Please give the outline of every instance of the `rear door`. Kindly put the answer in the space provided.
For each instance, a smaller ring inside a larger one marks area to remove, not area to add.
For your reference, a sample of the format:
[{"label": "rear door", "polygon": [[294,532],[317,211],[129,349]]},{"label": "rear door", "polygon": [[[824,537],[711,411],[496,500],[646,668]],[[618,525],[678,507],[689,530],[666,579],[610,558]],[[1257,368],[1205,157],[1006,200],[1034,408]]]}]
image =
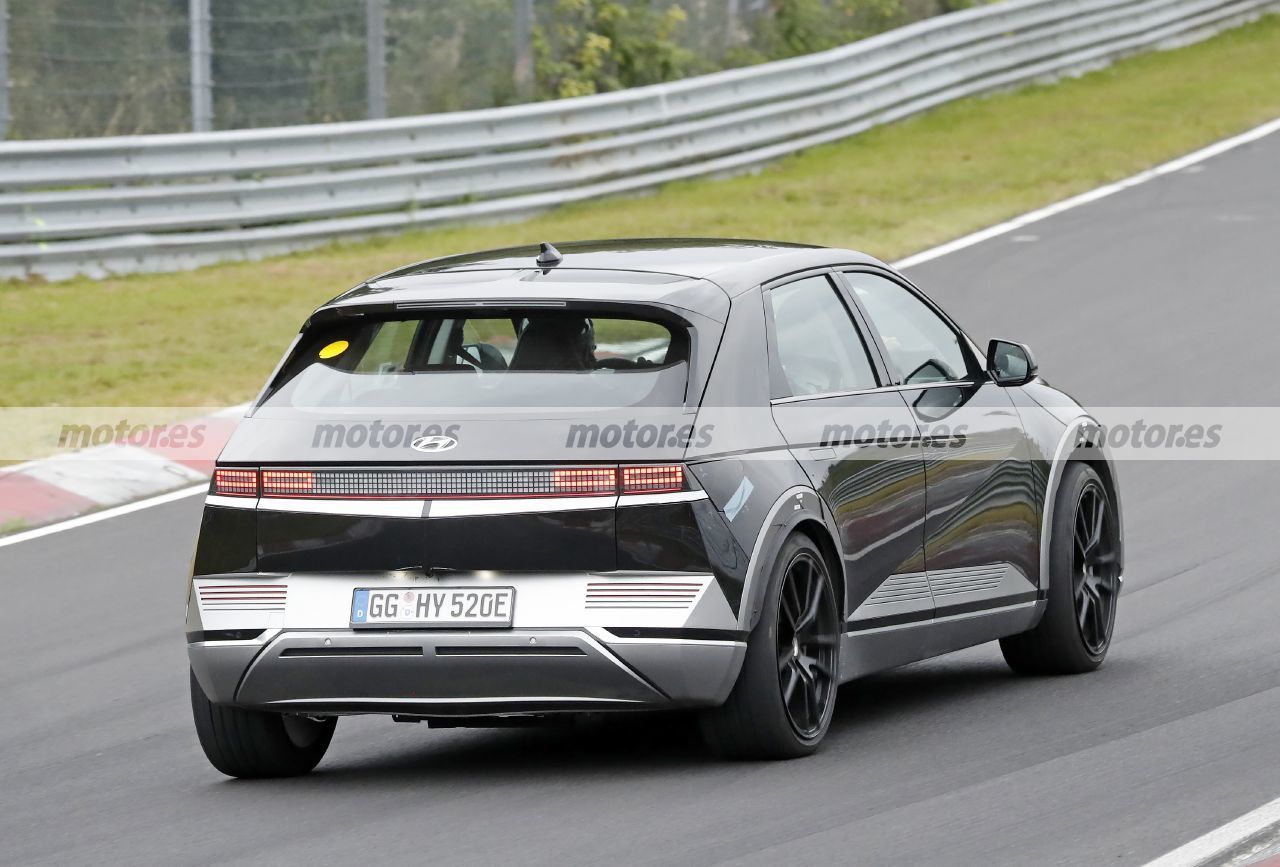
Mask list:
[{"label": "rear door", "polygon": [[1039,522],[1034,493],[1035,485],[1024,430],[1007,391],[989,379],[967,339],[938,309],[907,284],[882,271],[846,270],[842,275],[871,324],[891,373],[922,432],[927,480],[927,516],[925,522],[925,561],[938,619],[1034,600]]},{"label": "rear door", "polygon": [[[838,289],[833,275],[815,272],[765,288],[772,379],[772,413],[793,454],[833,513],[844,553],[848,611],[855,612],[847,630],[862,631],[929,619],[932,607],[923,561],[925,489],[924,462],[915,421],[898,392],[885,386],[886,373],[877,351],[860,333],[856,314]],[[893,652],[912,656],[911,650],[896,646]]]}]

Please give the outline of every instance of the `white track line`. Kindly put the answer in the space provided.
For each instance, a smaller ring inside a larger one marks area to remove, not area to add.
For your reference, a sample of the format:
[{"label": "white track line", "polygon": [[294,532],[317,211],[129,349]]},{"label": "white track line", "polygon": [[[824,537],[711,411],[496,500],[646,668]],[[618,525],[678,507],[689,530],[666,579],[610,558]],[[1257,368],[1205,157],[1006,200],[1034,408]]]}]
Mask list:
[{"label": "white track line", "polygon": [[[1078,207],[1088,204],[1159,177],[1181,170],[1262,138],[1280,130],[1280,118],[1238,135],[1221,141],[1152,169],[1020,216],[1013,219],[913,255],[893,263],[896,268],[905,269],[967,248]],[[200,485],[72,519],[0,538],[0,547],[15,544],[180,499],[206,490],[208,485]]]},{"label": "white track line", "polygon": [[913,255],[893,264],[898,268],[908,268],[958,251],[1084,205],[1089,204],[1170,173],[1176,172],[1267,136],[1280,130],[1280,119],[1276,119],[1237,136],[1218,142],[1200,150],[1127,178],[1028,213],[992,227]]},{"label": "white track line", "polygon": [[1144,867],[1196,867],[1280,822],[1280,797],[1241,817],[1218,828],[1149,863]]}]

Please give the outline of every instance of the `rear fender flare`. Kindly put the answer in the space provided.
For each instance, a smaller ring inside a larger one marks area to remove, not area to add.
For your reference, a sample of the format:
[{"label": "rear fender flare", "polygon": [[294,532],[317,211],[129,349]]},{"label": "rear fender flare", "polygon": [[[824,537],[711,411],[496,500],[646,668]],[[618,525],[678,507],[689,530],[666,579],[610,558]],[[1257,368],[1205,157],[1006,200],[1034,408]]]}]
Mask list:
[{"label": "rear fender flare", "polygon": [[[841,574],[834,576],[840,582],[839,595],[844,600],[843,554],[833,516],[819,495],[811,488],[797,485],[786,490],[774,502],[754,544],[744,582],[743,599],[739,614],[739,628],[748,633],[756,626],[763,608],[769,572],[782,545],[798,525],[806,521],[816,521],[822,525],[839,560]],[[847,616],[847,612],[842,612],[841,623]]]}]

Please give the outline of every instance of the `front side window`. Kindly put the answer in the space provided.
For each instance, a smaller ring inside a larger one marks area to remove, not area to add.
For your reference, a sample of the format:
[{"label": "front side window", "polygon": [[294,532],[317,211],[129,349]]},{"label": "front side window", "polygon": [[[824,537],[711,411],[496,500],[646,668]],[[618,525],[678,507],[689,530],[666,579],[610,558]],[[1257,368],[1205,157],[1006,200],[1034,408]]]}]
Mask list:
[{"label": "front side window", "polygon": [[913,293],[898,283],[874,274],[863,272],[846,272],[845,276],[878,334],[903,384],[919,384],[965,380],[970,374],[968,356],[961,344],[961,338],[935,311]]},{"label": "front side window", "polygon": [[515,309],[499,314],[442,313],[402,318],[362,318],[319,325],[306,332],[273,384],[263,406],[338,410],[365,408],[500,408],[681,406],[685,398],[691,338],[687,328],[642,318]]},{"label": "front side window", "polygon": [[849,314],[831,282],[826,276],[814,276],[775,288],[768,293],[772,309],[778,359],[791,397],[876,388],[878,383],[865,346]]}]

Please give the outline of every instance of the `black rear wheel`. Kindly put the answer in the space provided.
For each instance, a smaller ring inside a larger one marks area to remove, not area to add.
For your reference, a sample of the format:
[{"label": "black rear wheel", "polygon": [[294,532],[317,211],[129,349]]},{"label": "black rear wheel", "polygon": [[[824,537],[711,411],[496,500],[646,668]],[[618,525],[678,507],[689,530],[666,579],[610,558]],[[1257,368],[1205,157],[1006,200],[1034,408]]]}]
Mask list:
[{"label": "black rear wheel", "polygon": [[819,733],[827,721],[826,717],[837,684],[835,678],[838,654],[836,635],[838,621],[828,576],[820,558],[807,551],[799,553],[791,560],[783,580],[776,637],[776,651],[781,692],[789,722],[800,737],[810,738]]},{"label": "black rear wheel", "polygon": [[812,753],[823,739],[831,721],[838,684],[840,621],[832,580],[822,554],[808,536],[797,533],[786,540],[773,566],[765,608],[749,639],[747,652],[738,681],[724,706],[704,712],[700,720],[709,745],[722,755],[741,758],[774,759],[798,757]]},{"label": "black rear wheel", "polygon": [[258,711],[216,704],[208,700],[193,671],[190,675],[191,701],[195,725],[201,746],[211,764],[219,771],[229,776],[244,778],[288,777],[307,773],[317,765],[327,750],[336,725],[336,717],[316,719],[295,715]]},{"label": "black rear wheel", "polygon": [[1059,490],[1053,520],[1049,564],[1049,582],[1047,608],[1039,624],[1031,631],[1000,640],[1006,661],[1016,672],[1032,674],[1080,673],[1096,669],[1106,657],[1113,634],[1120,587],[1120,542],[1118,518],[1100,476],[1085,463],[1068,463]]}]

